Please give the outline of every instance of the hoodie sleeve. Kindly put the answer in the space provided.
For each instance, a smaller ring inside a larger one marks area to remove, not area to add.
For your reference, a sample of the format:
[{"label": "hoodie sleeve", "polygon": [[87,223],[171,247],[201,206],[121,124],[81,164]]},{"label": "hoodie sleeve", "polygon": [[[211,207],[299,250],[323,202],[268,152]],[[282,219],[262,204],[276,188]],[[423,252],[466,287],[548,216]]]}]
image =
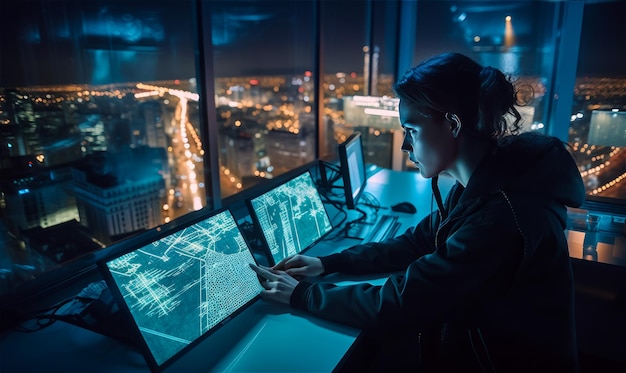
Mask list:
[{"label": "hoodie sleeve", "polygon": [[[418,326],[445,318],[455,318],[465,310],[473,309],[475,304],[510,286],[523,252],[522,241],[512,223],[502,219],[495,221],[472,221],[471,225],[467,223],[447,239],[445,249],[439,249],[433,253],[424,255],[409,265],[403,273],[390,275],[381,287],[365,283],[339,287],[333,284],[301,282],[295,289],[290,301],[293,307],[303,309],[319,317],[360,328],[378,328]],[[495,211],[491,216],[505,216],[502,211]],[[517,241],[510,237],[519,237]]]},{"label": "hoodie sleeve", "polygon": [[354,246],[335,254],[320,257],[325,270],[324,275],[338,272],[349,274],[367,274],[396,272],[405,270],[408,265],[422,256],[434,252],[434,231],[439,222],[437,212],[435,211],[420,221],[418,225],[407,230],[404,234],[382,242],[376,242]]}]

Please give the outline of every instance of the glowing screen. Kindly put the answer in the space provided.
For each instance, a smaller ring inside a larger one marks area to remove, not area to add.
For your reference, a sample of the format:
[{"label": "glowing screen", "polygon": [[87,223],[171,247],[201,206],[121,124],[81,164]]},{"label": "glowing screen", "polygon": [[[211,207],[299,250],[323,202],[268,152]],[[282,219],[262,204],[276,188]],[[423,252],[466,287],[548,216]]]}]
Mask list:
[{"label": "glowing screen", "polygon": [[626,112],[621,111],[609,111],[593,110],[591,116],[589,128],[588,143],[593,145],[602,146],[609,146],[622,147],[626,146]]},{"label": "glowing screen", "polygon": [[366,178],[365,163],[363,153],[362,140],[360,132],[355,132],[343,143],[338,146],[338,150],[340,161],[341,173],[344,185],[346,201],[346,207],[350,209],[355,209],[358,201],[365,188]]},{"label": "glowing screen", "polygon": [[227,210],[168,235],[147,245],[106,263],[108,269],[147,345],[156,363],[161,364],[227,318],[258,295],[262,289],[257,277],[248,264],[255,261],[231,213]]},{"label": "glowing screen", "polygon": [[307,171],[279,186],[251,200],[250,204],[252,212],[260,227],[275,264],[288,256],[304,251],[322,237],[332,230],[332,225],[322,200],[309,172]]},{"label": "glowing screen", "polygon": [[358,142],[353,143],[355,144],[350,144],[346,149],[348,157],[347,162],[349,173],[352,199],[356,199],[360,194],[361,190],[365,183],[366,178],[362,152],[362,148]]}]

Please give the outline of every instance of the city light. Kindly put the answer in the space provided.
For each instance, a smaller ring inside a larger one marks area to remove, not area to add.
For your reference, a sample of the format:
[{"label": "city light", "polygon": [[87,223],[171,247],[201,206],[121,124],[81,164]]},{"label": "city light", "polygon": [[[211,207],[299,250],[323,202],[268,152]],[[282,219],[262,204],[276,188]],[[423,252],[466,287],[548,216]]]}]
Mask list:
[{"label": "city light", "polygon": [[504,41],[504,45],[507,49],[513,47],[515,43],[515,41],[514,32],[511,20],[511,16],[506,16],[505,19],[505,24]]},{"label": "city light", "polygon": [[397,110],[389,110],[381,109],[369,108],[365,108],[364,111],[365,114],[370,115],[388,116],[393,117],[399,117],[399,114]]}]

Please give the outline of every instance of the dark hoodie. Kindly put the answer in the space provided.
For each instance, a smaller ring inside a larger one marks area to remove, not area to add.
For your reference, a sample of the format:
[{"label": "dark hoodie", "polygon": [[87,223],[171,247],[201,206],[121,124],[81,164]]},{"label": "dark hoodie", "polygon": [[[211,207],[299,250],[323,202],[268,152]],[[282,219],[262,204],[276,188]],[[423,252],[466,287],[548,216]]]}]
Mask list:
[{"label": "dark hoodie", "polygon": [[472,175],[466,188],[457,183],[450,191],[443,206],[402,235],[388,241],[355,246],[337,254],[321,257],[326,274],[337,272],[352,274],[392,273],[381,287],[365,284],[338,286],[327,283],[300,282],[291,297],[291,305],[323,318],[360,328],[384,346],[383,367],[388,368],[418,361],[409,355],[423,353],[425,330],[442,331],[434,351],[421,359],[422,363],[434,359],[438,371],[468,372],[473,371],[578,371],[573,302],[573,281],[565,234],[567,206],[577,207],[583,203],[585,192],[581,177],[571,155],[558,139],[529,133],[511,137],[496,147]]}]

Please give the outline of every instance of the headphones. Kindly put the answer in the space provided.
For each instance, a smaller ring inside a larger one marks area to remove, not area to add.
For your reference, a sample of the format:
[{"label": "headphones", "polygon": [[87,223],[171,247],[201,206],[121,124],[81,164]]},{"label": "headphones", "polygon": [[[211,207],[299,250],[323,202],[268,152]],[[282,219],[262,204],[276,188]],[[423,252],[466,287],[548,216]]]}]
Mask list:
[{"label": "headphones", "polygon": [[455,114],[447,112],[446,114],[445,112],[445,118],[451,122],[452,122],[451,129],[452,133],[455,138],[457,137],[462,125],[460,120],[458,116]]}]

